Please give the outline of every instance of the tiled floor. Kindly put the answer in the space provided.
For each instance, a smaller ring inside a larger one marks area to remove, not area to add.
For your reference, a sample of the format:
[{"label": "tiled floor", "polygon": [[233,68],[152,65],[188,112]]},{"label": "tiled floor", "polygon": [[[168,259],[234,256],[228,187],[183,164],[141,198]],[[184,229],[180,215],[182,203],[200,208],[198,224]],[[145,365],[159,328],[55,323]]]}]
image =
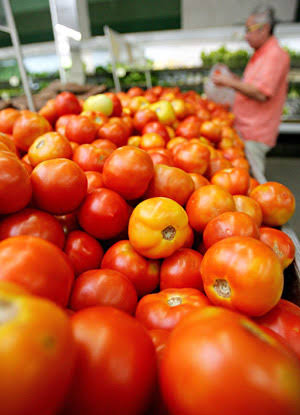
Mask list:
[{"label": "tiled floor", "polygon": [[296,211],[294,215],[291,219],[289,223],[290,225],[296,233],[300,240],[300,158],[293,158],[267,157],[266,174],[267,180],[272,181],[277,181],[285,185],[294,193],[296,200]]}]

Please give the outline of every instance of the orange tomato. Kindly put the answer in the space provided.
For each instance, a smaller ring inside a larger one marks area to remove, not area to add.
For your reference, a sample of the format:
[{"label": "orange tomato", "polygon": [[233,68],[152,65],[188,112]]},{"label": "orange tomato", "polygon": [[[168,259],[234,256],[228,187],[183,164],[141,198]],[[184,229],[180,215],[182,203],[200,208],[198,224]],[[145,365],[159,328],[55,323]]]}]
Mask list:
[{"label": "orange tomato", "polygon": [[295,256],[295,247],[293,242],[289,236],[285,233],[277,229],[266,227],[261,227],[259,230],[259,235],[260,233],[259,239],[273,250],[279,259],[282,265],[283,269],[287,268],[292,262]]},{"label": "orange tomato", "polygon": [[170,199],[162,197],[154,197],[146,200],[137,205],[130,216],[128,231],[130,243],[140,254],[150,258],[163,258],[168,256],[184,245],[189,231],[188,226],[188,218],[184,209],[176,202]]},{"label": "orange tomato", "polygon": [[201,264],[201,272],[205,291],[209,299],[216,305],[227,307],[251,316],[260,316],[272,309],[278,302],[281,296],[283,288],[283,274],[281,265],[276,255],[270,248],[260,241],[249,237],[237,236],[224,239],[214,244],[206,251]]},{"label": "orange tomato", "polygon": [[147,134],[143,134],[140,141],[140,147],[145,150],[157,148],[161,148],[165,147],[165,141],[163,137],[156,133],[145,133]]},{"label": "orange tomato", "polygon": [[248,214],[254,220],[258,227],[260,227],[262,222],[262,211],[260,206],[258,202],[248,196],[242,195],[234,195],[233,197],[236,209],[238,212],[242,212]]},{"label": "orange tomato", "polygon": [[233,167],[234,168],[224,169],[219,171],[215,173],[211,179],[211,183],[217,185],[221,186],[233,195],[240,194],[247,194],[249,186],[250,177],[248,171],[243,168]]},{"label": "orange tomato", "polygon": [[47,120],[39,114],[28,111],[24,111],[18,118],[14,124],[13,131],[13,136],[15,144],[20,150],[27,151],[36,138],[52,130],[51,126]]},{"label": "orange tomato", "polygon": [[204,174],[207,169],[210,157],[210,153],[207,147],[200,143],[193,143],[189,142],[187,143],[183,143],[178,149],[173,156],[174,164],[175,166],[180,168],[187,172],[192,173]]},{"label": "orange tomato", "polygon": [[30,164],[34,167],[43,161],[51,159],[60,158],[71,158],[73,151],[69,141],[66,137],[56,132],[50,132],[40,136],[33,142],[28,151],[28,157],[30,161]]}]

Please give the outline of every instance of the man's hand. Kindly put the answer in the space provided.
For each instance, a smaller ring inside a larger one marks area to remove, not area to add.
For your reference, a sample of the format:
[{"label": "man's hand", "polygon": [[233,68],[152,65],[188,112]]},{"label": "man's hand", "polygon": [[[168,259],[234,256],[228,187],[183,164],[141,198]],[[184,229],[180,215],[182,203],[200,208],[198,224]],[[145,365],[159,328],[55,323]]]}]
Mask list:
[{"label": "man's hand", "polygon": [[232,87],[232,78],[231,76],[219,74],[215,72],[212,77],[212,81],[218,86]]}]

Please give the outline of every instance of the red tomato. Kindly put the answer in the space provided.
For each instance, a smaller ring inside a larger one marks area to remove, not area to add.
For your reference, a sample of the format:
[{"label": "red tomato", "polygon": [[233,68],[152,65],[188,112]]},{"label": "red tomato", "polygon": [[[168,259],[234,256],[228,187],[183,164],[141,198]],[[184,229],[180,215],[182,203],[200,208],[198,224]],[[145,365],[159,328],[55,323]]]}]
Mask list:
[{"label": "red tomato", "polygon": [[0,131],[6,134],[12,134],[13,132],[13,128],[14,124],[21,114],[18,110],[11,108],[6,108],[0,111]]},{"label": "red tomato", "polygon": [[55,130],[60,133],[60,134],[65,135],[65,132],[66,126],[69,121],[73,116],[74,118],[74,114],[66,114],[68,115],[63,115],[60,117],[58,119],[55,124]]},{"label": "red tomato", "polygon": [[153,122],[157,122],[158,118],[156,112],[147,107],[139,110],[135,113],[133,120],[134,127],[136,130],[141,132],[147,123]]},{"label": "red tomato", "polygon": [[271,310],[278,302],[281,296],[283,288],[283,274],[281,265],[277,257],[272,250],[260,241],[254,238],[237,236],[224,239],[216,243],[209,248],[204,255],[200,271],[203,279],[204,289],[209,299],[216,305],[227,307],[251,316],[259,316]]},{"label": "red tomato", "polygon": [[169,133],[168,132],[165,126],[161,123],[157,121],[151,121],[153,122],[148,122],[144,127],[142,131],[142,135],[149,133],[154,133],[159,134],[164,140],[166,144],[170,139]]},{"label": "red tomato", "polygon": [[68,234],[64,251],[67,255],[74,269],[76,277],[77,276],[88,270],[98,268],[100,265],[103,255],[103,251],[102,247],[98,241],[94,238],[86,233],[78,230],[74,230]]},{"label": "red tomato", "polygon": [[113,142],[117,147],[126,145],[127,144],[127,140],[129,136],[128,126],[120,122],[108,122],[107,124],[101,125],[98,131],[98,136],[99,138],[109,140]]},{"label": "red tomato", "polygon": [[132,87],[127,91],[127,95],[132,98],[132,97],[139,96],[143,96],[144,94],[144,90],[139,87]]},{"label": "red tomato", "polygon": [[111,150],[111,152],[118,148],[117,147],[112,141],[104,139],[98,139],[94,141],[93,140],[92,145],[95,147],[100,149]]},{"label": "red tomato", "polygon": [[0,240],[15,236],[25,235],[29,235],[42,238],[56,245],[60,248],[63,249],[65,241],[65,235],[62,226],[56,218],[45,212],[35,209],[28,208],[20,211],[7,217],[0,221]]},{"label": "red tomato", "polygon": [[47,120],[39,114],[28,111],[24,111],[18,118],[14,124],[13,130],[13,134],[14,142],[18,149],[25,151],[27,151],[36,138],[50,131],[51,131],[51,126]]},{"label": "red tomato", "polygon": [[26,169],[18,158],[13,153],[6,151],[0,151],[0,214],[12,213],[22,209],[30,202],[32,193],[32,188],[29,175]]},{"label": "red tomato", "polygon": [[160,329],[153,329],[148,331],[150,335],[156,350],[156,354],[158,363],[159,366],[161,363],[166,346],[167,345],[170,334],[170,330]]},{"label": "red tomato", "polygon": [[213,121],[206,121],[202,123],[200,130],[200,134],[210,140],[211,142],[216,143],[220,141],[221,139],[222,130],[220,126],[218,125]]},{"label": "red tomato", "polygon": [[259,235],[260,233],[259,239],[273,250],[277,256],[282,265],[284,269],[288,267],[292,262],[295,256],[295,247],[293,242],[289,236],[280,230],[267,227],[261,227],[259,230]]},{"label": "red tomato", "polygon": [[187,143],[183,143],[173,156],[174,164],[175,166],[180,168],[187,172],[192,173],[204,174],[207,169],[210,157],[210,153],[207,147],[200,143],[193,143],[189,142]]},{"label": "red tomato", "polygon": [[169,288],[194,288],[203,291],[203,286],[202,277],[200,271],[200,266],[203,258],[201,254],[193,249],[181,248],[162,262],[160,276],[160,289],[163,290]]},{"label": "red tomato", "polygon": [[263,327],[266,327],[282,337],[290,348],[297,354],[298,358],[300,358],[300,308],[296,305],[286,300],[281,299],[275,307],[265,315],[255,319],[256,323]]},{"label": "red tomato", "polygon": [[247,196],[243,195],[234,195],[233,197],[236,209],[238,212],[242,212],[247,214],[252,217],[252,218],[256,223],[258,227],[260,227],[262,222],[262,211],[260,206],[258,202],[257,202],[253,199]]},{"label": "red tomato", "polygon": [[103,169],[103,180],[105,187],[109,188],[117,192],[123,197],[128,200],[136,199],[142,196],[145,192],[154,173],[153,162],[147,152],[132,146],[124,146],[114,151],[106,160]]},{"label": "red tomato", "polygon": [[218,415],[268,415],[295,415],[300,412],[300,368],[299,363],[293,355],[272,337],[264,333],[258,326],[242,315],[220,308],[207,307],[190,314],[179,324],[171,334],[165,350],[160,373],[162,393],[171,415],[197,415],[201,414]]},{"label": "red tomato", "polygon": [[24,293],[5,289],[0,287],[0,308],[2,317],[1,322],[0,347],[1,361],[0,365],[2,377],[0,394],[1,404],[1,413],[7,415],[58,414],[60,411],[72,379],[75,359],[75,346],[68,317],[62,310],[53,303]]},{"label": "red tomato", "polygon": [[235,168],[225,169],[221,170],[215,173],[211,179],[211,183],[222,187],[228,191],[233,195],[242,194],[246,195],[248,191],[250,178],[249,173],[244,168],[240,168],[234,167]]},{"label": "red tomato", "polygon": [[47,119],[49,123],[53,126],[57,120],[59,116],[57,112],[55,103],[55,99],[49,99],[51,100],[47,101],[45,105],[40,109],[38,113],[46,119]]},{"label": "red tomato", "polygon": [[203,233],[203,241],[206,249],[221,240],[233,236],[246,236],[259,239],[259,230],[257,225],[251,217],[245,213],[239,212],[224,212],[211,220],[206,226]]},{"label": "red tomato", "polygon": [[79,222],[82,228],[91,235],[99,239],[109,239],[116,236],[127,227],[129,216],[129,209],[125,200],[117,193],[109,189],[101,188],[95,190],[89,194],[81,205],[78,215]]},{"label": "red tomato", "polygon": [[89,118],[82,116],[72,116],[68,121],[66,125],[65,134],[67,138],[71,141],[76,142],[80,144],[88,144],[95,140],[97,133],[97,128],[93,122]]},{"label": "red tomato", "polygon": [[198,309],[210,305],[210,303],[206,296],[198,290],[193,288],[169,288],[154,294],[149,294],[143,297],[138,303],[136,310],[136,318],[148,329],[162,329],[171,330],[188,314]]},{"label": "red tomato", "polygon": [[202,122],[200,120],[197,116],[193,115],[190,116],[184,119],[178,126],[176,130],[176,135],[191,139],[192,138],[196,138],[200,136],[200,131]]},{"label": "red tomato", "polygon": [[9,150],[14,153],[17,154],[16,146],[15,145],[13,139],[14,138],[10,135],[0,132],[0,143],[4,144],[8,149]]},{"label": "red tomato", "polygon": [[122,311],[109,307],[91,307],[74,314],[71,318],[75,340],[79,351],[73,385],[69,398],[67,414],[99,415],[118,414],[127,415],[141,415],[150,403],[155,382],[156,362],[155,350],[151,338],[138,321]]},{"label": "red tomato", "polygon": [[250,169],[250,165],[246,158],[244,157],[240,157],[235,159],[231,162],[233,167],[243,168],[247,170],[248,172]]},{"label": "red tomato", "polygon": [[137,294],[134,286],[130,280],[123,274],[115,270],[107,269],[95,269],[82,273],[76,280],[73,287],[70,303],[72,309],[77,311],[86,307],[99,306],[109,306],[114,307],[130,314],[135,312],[137,301]]},{"label": "red tomato", "polygon": [[0,242],[0,270],[1,268],[0,280],[15,282],[26,288],[33,294],[47,298],[62,306],[66,307],[74,278],[74,274],[66,255],[55,245],[41,238],[25,235],[8,238]]},{"label": "red tomato", "polygon": [[151,292],[158,286],[159,280],[159,262],[155,260],[150,260],[145,258],[135,251],[128,240],[124,240],[116,243],[109,248],[104,255],[101,266],[101,268],[108,268],[116,270],[127,276],[133,283],[137,291],[139,297],[140,297]]},{"label": "red tomato", "polygon": [[157,149],[151,149],[147,150],[147,151],[151,158],[154,165],[161,164],[163,164],[169,166],[173,166],[173,161],[172,154],[170,151],[170,150],[164,148],[160,149],[156,148]]},{"label": "red tomato", "polygon": [[82,202],[87,192],[87,179],[82,169],[73,161],[66,159],[54,159],[42,162],[35,167],[31,175],[31,179],[33,192],[33,199],[38,207],[51,213],[58,214],[65,214],[74,211]]},{"label": "red tomato", "polygon": [[195,190],[196,190],[203,186],[208,185],[211,183],[203,176],[197,173],[189,173],[189,174],[192,179],[194,183],[194,186]]},{"label": "red tomato", "polygon": [[104,164],[106,160],[112,152],[112,150],[98,148],[90,144],[83,144],[76,148],[73,155],[73,160],[83,169],[81,170],[87,171],[102,172]]},{"label": "red tomato", "polygon": [[111,92],[106,92],[108,93],[103,94],[109,97],[113,103],[113,111],[111,115],[111,116],[116,117],[120,117],[122,113],[122,105],[120,100],[117,96],[117,95]]},{"label": "red tomato", "polygon": [[239,147],[231,147],[230,145],[230,147],[223,149],[222,152],[224,158],[230,161],[232,161],[238,158],[243,157],[244,157],[244,151]]},{"label": "red tomato", "polygon": [[250,177],[250,182],[248,191],[248,195],[250,195],[250,194],[254,188],[258,186],[259,184],[259,182],[255,179],[252,177]]},{"label": "red tomato", "polygon": [[166,197],[174,200],[181,205],[185,205],[188,199],[194,190],[194,186],[193,181],[189,174],[179,168],[167,166],[168,165],[159,164],[154,167],[154,173],[153,177],[150,182],[146,194],[146,198],[159,197]]},{"label": "red tomato", "polygon": [[257,201],[260,205],[262,209],[263,217],[263,223],[268,226],[280,226],[286,223],[292,216],[295,210],[295,198],[291,191],[287,187],[282,184],[275,182],[266,182],[255,187],[251,192],[250,196]]},{"label": "red tomato", "polygon": [[213,158],[209,160],[208,167],[204,175],[210,179],[212,178],[214,174],[221,170],[230,168],[232,167],[232,163],[228,160],[222,157],[218,157],[220,158]]},{"label": "red tomato", "polygon": [[95,189],[103,187],[103,180],[102,175],[100,172],[92,171],[85,171],[85,173],[87,180],[87,193],[91,193]]},{"label": "red tomato", "polygon": [[63,228],[65,235],[68,235],[70,232],[79,228],[79,225],[77,221],[76,211],[73,212],[65,215],[55,215],[55,218],[59,221]]},{"label": "red tomato", "polygon": [[186,211],[189,218],[189,222],[193,229],[199,232],[202,232],[209,221],[220,214],[229,211],[234,211],[235,209],[234,201],[232,195],[220,186],[212,185],[208,185],[200,188],[193,193],[189,199],[186,207]]},{"label": "red tomato", "polygon": [[78,99],[74,94],[70,92],[64,91],[56,96],[55,101],[55,105],[56,111],[59,117],[63,115],[72,114],[79,114],[81,111],[81,107],[80,103]]}]

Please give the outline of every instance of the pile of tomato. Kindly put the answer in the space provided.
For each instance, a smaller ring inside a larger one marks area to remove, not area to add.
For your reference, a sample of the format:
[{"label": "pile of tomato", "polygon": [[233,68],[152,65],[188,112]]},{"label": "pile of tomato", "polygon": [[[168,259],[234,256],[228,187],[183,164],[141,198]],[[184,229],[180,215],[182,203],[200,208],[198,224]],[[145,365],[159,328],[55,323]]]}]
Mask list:
[{"label": "pile of tomato", "polygon": [[202,97],[193,91],[183,93],[177,88],[154,87],[146,91],[133,87],[126,93],[107,93],[80,101],[71,93],[65,91],[49,102],[37,113],[7,109],[0,111],[0,413],[4,415],[300,415],[300,307],[281,298],[284,284],[284,269],[292,263],[295,253],[293,241],[279,229],[292,216],[295,209],[295,199],[288,187],[276,182],[258,183],[251,175],[242,140],[234,129],[234,116],[224,107]]}]

